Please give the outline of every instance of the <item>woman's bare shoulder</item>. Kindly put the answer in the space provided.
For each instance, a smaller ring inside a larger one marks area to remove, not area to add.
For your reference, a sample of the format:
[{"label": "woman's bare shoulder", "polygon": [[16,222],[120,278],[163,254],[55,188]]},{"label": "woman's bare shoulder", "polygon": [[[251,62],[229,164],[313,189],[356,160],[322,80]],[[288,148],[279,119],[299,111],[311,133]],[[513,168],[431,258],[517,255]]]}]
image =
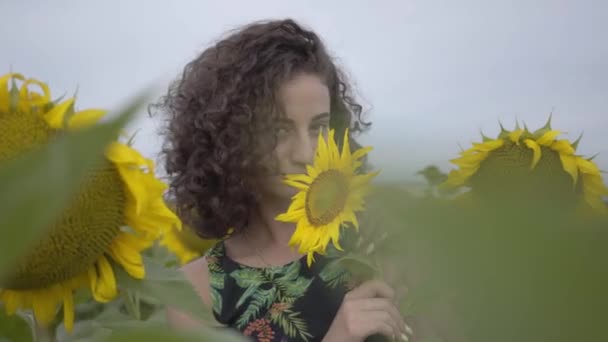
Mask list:
[{"label": "woman's bare shoulder", "polygon": [[182,266],[180,269],[184,274],[186,278],[193,286],[196,291],[201,297],[207,305],[212,306],[209,287],[210,285],[208,263],[206,257],[202,256]]},{"label": "woman's bare shoulder", "polygon": [[[212,300],[210,296],[209,285],[209,277],[208,264],[206,259],[204,256],[194,260],[187,264],[182,266],[179,270],[182,272],[206,305],[210,308],[212,307]],[[171,307],[167,307],[166,312],[169,325],[174,328],[181,329],[197,328],[201,326],[202,322],[194,319],[189,315]]]}]

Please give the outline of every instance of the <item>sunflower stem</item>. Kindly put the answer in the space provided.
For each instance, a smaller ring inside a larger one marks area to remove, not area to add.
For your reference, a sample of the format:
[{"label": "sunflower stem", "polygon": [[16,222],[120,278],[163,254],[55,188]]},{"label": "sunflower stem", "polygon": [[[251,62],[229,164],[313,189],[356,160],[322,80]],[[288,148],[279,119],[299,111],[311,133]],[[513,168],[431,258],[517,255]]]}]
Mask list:
[{"label": "sunflower stem", "polygon": [[125,297],[125,302],[126,308],[129,314],[134,318],[138,320],[141,320],[140,310],[139,299],[137,295],[138,294],[131,291],[127,291]]},{"label": "sunflower stem", "polygon": [[36,342],[51,342],[54,340],[52,331],[49,327],[45,327],[41,325],[36,321],[34,321],[33,326],[33,340]]}]

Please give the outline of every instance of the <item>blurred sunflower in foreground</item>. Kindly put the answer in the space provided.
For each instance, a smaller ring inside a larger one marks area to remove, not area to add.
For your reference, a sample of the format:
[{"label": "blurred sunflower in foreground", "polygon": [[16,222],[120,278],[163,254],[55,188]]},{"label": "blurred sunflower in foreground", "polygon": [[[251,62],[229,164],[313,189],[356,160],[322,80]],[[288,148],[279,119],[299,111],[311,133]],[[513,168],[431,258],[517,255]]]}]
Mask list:
[{"label": "blurred sunflower in foreground", "polygon": [[213,239],[203,239],[194,232],[191,227],[184,225],[181,229],[177,226],[171,228],[163,233],[159,241],[160,245],[165,247],[178,258],[180,264],[183,265],[203,255],[205,251],[214,245],[218,241]]},{"label": "blurred sunflower in foreground", "polygon": [[[154,177],[154,164],[129,146],[114,141],[107,147],[104,158],[90,173],[68,206],[50,228],[47,235],[34,246],[19,260],[7,277],[0,281],[0,301],[10,315],[21,309],[32,309],[36,320],[43,325],[47,325],[54,319],[59,306],[63,303],[64,323],[67,331],[73,329],[74,315],[73,291],[88,286],[94,299],[100,302],[108,302],[117,296],[117,285],[111,260],[122,267],[131,276],[138,279],[144,278],[145,272],[141,252],[151,246],[162,230],[180,226],[179,220],[166,206],[162,196],[166,186]],[[13,73],[0,77],[0,164],[47,143],[63,132],[94,124],[105,114],[103,110],[94,109],[74,111],[74,97],[58,102],[52,101],[49,88],[45,83]],[[10,236],[10,231],[20,227],[2,227],[4,236]],[[32,90],[33,86],[40,89]]]},{"label": "blurred sunflower in foreground", "polygon": [[444,189],[457,189],[467,187],[471,189],[467,194],[482,203],[518,205],[532,207],[532,205],[547,205],[551,210],[560,209],[577,208],[603,214],[608,213],[608,208],[602,197],[608,195],[608,189],[602,180],[601,172],[591,158],[586,158],[575,153],[580,139],[574,142],[557,138],[562,132],[551,128],[550,118],[546,125],[534,132],[517,127],[510,132],[501,126],[501,131],[496,139],[484,137],[482,143],[473,143],[473,147],[461,152],[461,156],[450,161],[460,167],[450,172],[446,181],[440,185]]}]

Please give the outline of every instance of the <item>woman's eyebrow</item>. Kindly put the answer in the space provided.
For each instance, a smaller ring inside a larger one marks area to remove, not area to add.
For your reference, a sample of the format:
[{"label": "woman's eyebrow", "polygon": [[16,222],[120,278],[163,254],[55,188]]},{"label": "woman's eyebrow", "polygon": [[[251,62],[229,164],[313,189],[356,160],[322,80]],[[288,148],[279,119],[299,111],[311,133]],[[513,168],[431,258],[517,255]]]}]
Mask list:
[{"label": "woman's eyebrow", "polygon": [[329,119],[330,115],[328,112],[325,112],[315,115],[311,121],[320,121],[325,119]]}]

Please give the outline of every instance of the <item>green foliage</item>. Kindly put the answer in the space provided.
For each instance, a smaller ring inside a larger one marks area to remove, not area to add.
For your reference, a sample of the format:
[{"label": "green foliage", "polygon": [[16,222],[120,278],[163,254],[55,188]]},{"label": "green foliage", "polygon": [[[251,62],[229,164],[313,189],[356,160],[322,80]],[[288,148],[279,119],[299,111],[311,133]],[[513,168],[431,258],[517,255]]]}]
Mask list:
[{"label": "green foliage", "polygon": [[32,340],[32,329],[31,329],[28,321],[23,316],[17,315],[7,316],[3,310],[0,310],[0,341],[3,342],[28,342]]},{"label": "green foliage", "polygon": [[412,197],[404,190],[388,185],[380,188],[369,207],[375,216],[384,218],[380,223],[389,231],[389,238],[381,253],[384,263],[393,263],[400,272],[400,278],[394,284],[404,283],[408,284],[408,294],[403,303],[403,311],[414,316],[417,336],[434,335],[453,341],[608,341],[608,332],[603,327],[608,298],[605,290],[608,286],[607,260],[608,222],[606,218],[593,218],[570,212],[554,210],[545,204],[532,202],[525,198],[520,198],[518,203],[497,206],[492,203],[470,203],[465,198],[452,200]]}]

